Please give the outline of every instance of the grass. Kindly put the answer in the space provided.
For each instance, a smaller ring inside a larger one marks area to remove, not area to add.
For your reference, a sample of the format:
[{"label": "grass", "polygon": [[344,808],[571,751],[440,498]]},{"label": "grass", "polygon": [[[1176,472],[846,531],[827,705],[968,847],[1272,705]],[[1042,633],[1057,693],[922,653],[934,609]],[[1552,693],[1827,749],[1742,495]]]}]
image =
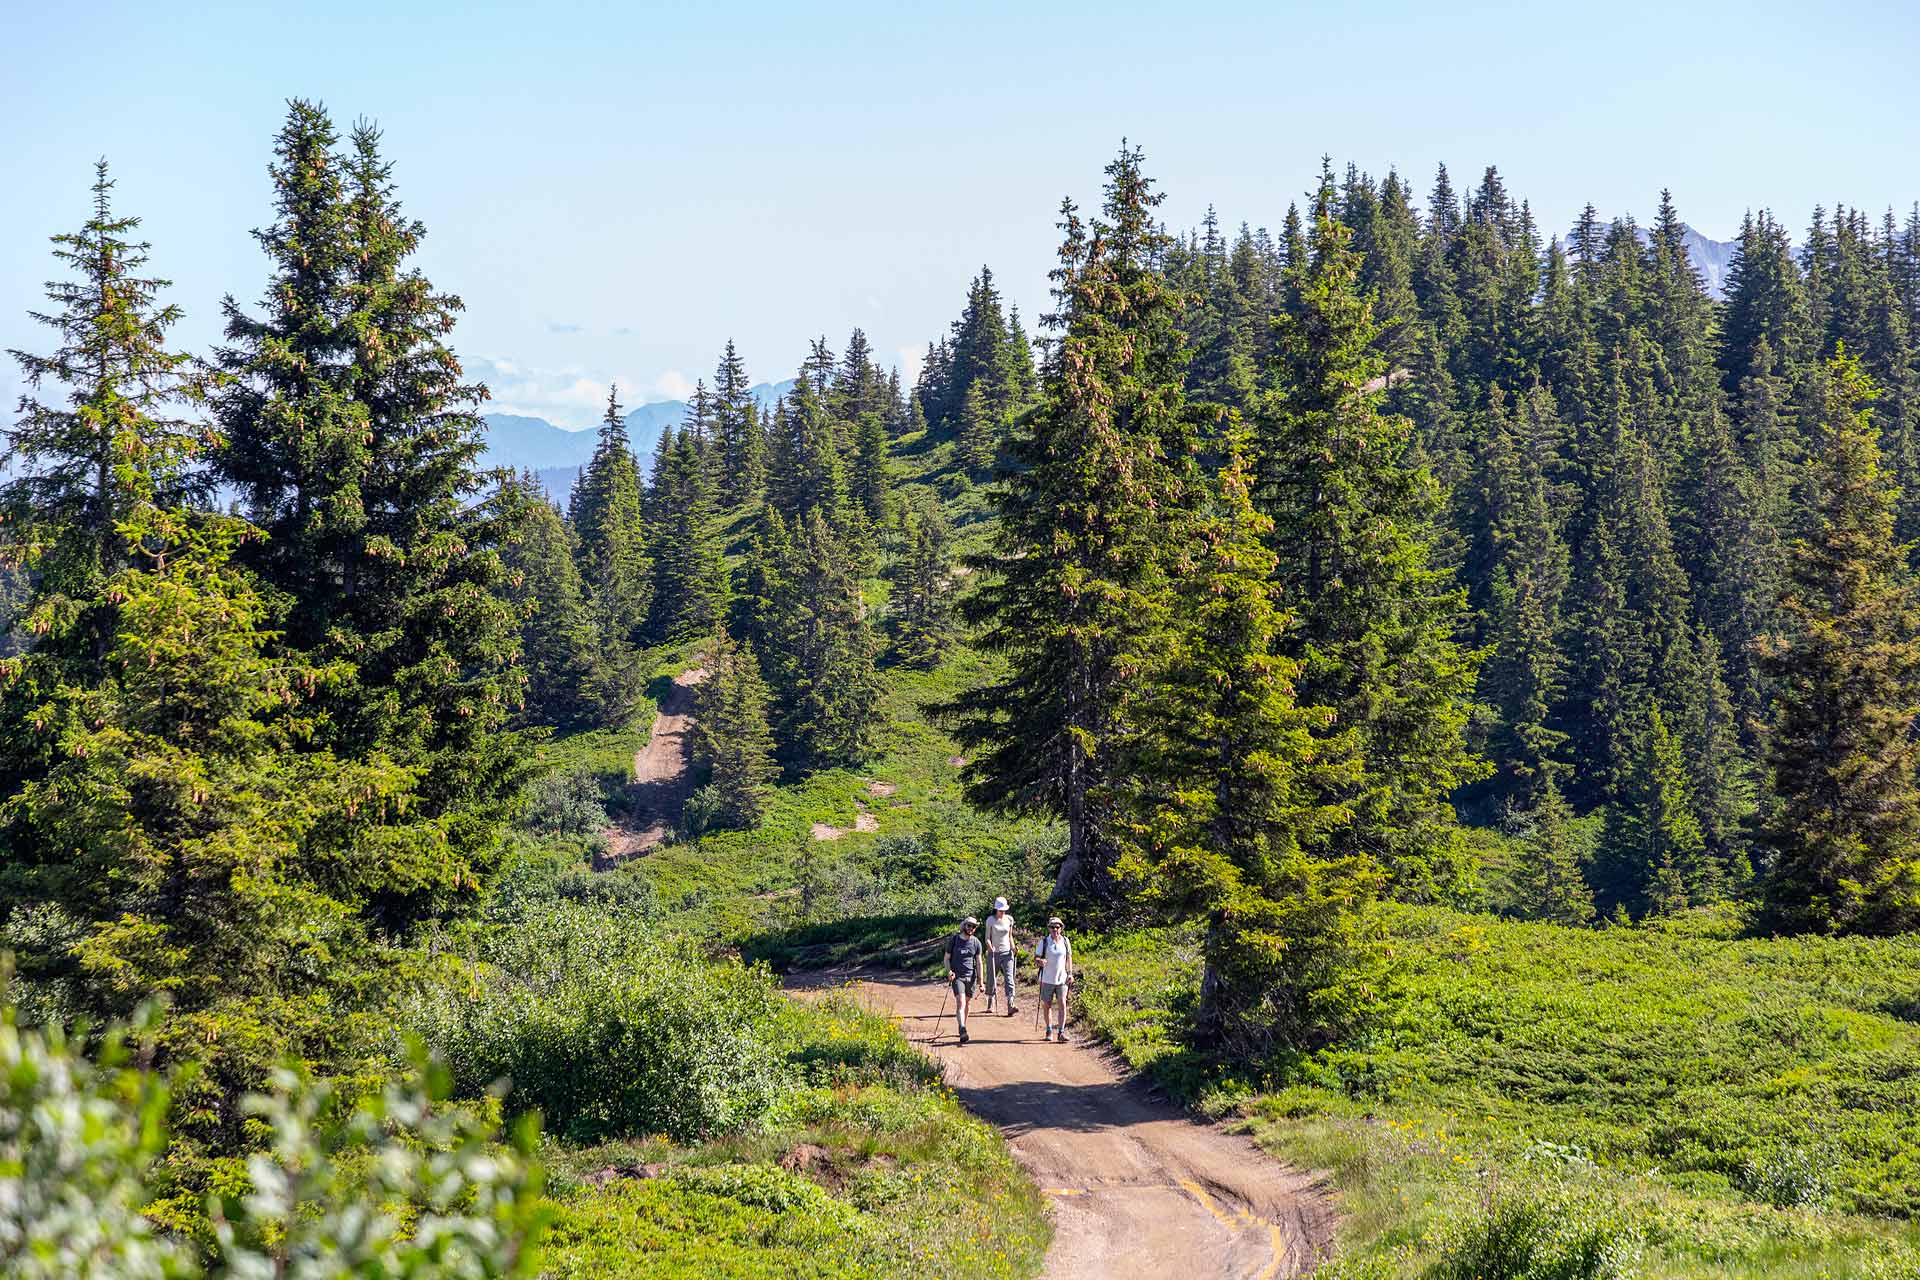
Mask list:
[{"label": "grass", "polygon": [[910,1048],[889,1019],[866,1012],[843,996],[792,1006],[783,1033],[794,1081],[762,1129],[708,1143],[681,1147],[656,1138],[547,1152],[554,1217],[542,1274],[557,1280],[644,1276],[651,1280],[756,1280],[761,1277],[960,1277],[1014,1280],[1037,1274],[1051,1235],[1045,1203],[992,1130],[960,1109],[932,1063]]},{"label": "grass", "polygon": [[1193,1053],[1180,1036],[1198,986],[1198,937],[1188,930],[1157,930],[1083,941],[1084,1013],[1127,1059],[1176,1095],[1236,1119],[1282,1159],[1332,1172],[1343,1206],[1342,1269],[1351,1275],[1422,1276],[1503,1191],[1518,1190],[1618,1220],[1643,1244],[1639,1273],[1648,1276],[1859,1277],[1896,1275],[1920,1254],[1920,939],[1743,939],[1729,919],[1698,914],[1664,926],[1589,931],[1516,923],[1433,908],[1396,910],[1393,941],[1406,966],[1404,1011],[1369,1045],[1328,1050],[1258,1072],[1232,1072]]},{"label": "grass", "polygon": [[[898,914],[979,912],[996,892],[1019,898],[1036,898],[1049,886],[1044,869],[1061,837],[1055,824],[994,818],[960,801],[960,747],[930,720],[928,708],[983,677],[990,660],[965,649],[931,672],[896,667],[887,672],[879,750],[862,770],[827,770],[773,789],[767,817],[755,831],[716,833],[659,847],[639,864],[677,928],[728,944],[771,929],[842,918]],[[816,823],[846,832],[835,840],[814,839]],[[854,830],[863,813],[875,830]]]}]

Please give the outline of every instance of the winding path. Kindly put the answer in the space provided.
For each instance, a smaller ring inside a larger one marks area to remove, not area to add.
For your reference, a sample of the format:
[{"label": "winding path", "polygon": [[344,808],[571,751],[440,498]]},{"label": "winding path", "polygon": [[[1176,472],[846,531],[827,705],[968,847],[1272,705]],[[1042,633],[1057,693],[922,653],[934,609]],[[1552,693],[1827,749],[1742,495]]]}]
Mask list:
[{"label": "winding path", "polygon": [[694,689],[708,673],[697,666],[677,675],[658,709],[646,744],[634,755],[632,779],[628,789],[629,817],[605,829],[607,865],[643,854],[665,841],[673,833],[690,792],[692,773],[692,740],[690,732],[693,721]]},{"label": "winding path", "polygon": [[941,1017],[945,987],[936,982],[873,976],[854,983],[856,998],[899,1021],[909,1038],[943,1063],[949,1084],[966,1107],[1001,1128],[1021,1162],[1055,1205],[1056,1233],[1044,1273],[1048,1280],[1209,1280],[1213,1277],[1266,1280],[1305,1275],[1331,1250],[1334,1216],[1328,1192],[1319,1180],[1275,1161],[1244,1136],[1198,1121],[1117,1068],[1106,1053],[1087,1043],[1053,1044],[1042,1041],[1025,1002],[1017,1015],[987,1017],[976,999],[968,1046],[957,1045],[951,1010]]}]

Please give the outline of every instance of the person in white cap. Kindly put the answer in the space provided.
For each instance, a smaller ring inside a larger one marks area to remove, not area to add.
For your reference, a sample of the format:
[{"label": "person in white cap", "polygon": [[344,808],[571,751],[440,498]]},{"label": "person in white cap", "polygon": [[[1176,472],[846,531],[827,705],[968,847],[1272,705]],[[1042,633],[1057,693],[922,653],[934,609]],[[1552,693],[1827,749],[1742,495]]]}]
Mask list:
[{"label": "person in white cap", "polygon": [[985,980],[985,1012],[993,1013],[997,985],[1003,988],[1005,999],[1005,1016],[1012,1017],[1018,1010],[1014,1002],[1015,982],[1015,947],[1012,922],[1007,899],[1003,896],[994,898],[992,913],[985,925],[984,938],[987,961]]},{"label": "person in white cap", "polygon": [[[1057,1035],[1058,1043],[1066,1043],[1065,1025],[1067,1013],[1066,1001],[1073,974],[1071,945],[1064,933],[1063,921],[1057,916],[1049,920],[1047,934],[1038,942],[1035,952],[1039,967],[1041,1013],[1045,1023],[1044,1040],[1053,1040]],[[1058,1027],[1056,1032],[1053,1009],[1058,1004]]]}]

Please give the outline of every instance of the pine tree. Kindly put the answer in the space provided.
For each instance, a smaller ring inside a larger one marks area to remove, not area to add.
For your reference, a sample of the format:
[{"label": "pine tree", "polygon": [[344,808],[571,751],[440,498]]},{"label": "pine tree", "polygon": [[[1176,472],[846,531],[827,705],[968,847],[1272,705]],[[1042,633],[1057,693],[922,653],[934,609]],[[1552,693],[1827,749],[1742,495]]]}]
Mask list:
[{"label": "pine tree", "polygon": [[858,764],[870,754],[879,722],[879,686],[875,668],[877,650],[849,552],[817,509],[808,514],[793,545],[794,561],[786,570],[790,588],[771,633],[791,638],[790,686],[781,691],[776,729],[784,761],[797,770]]},{"label": "pine tree", "polygon": [[765,484],[765,440],[744,362],[729,338],[716,371],[713,398],[714,438],[719,460],[720,500],[722,507],[737,507],[753,500]]},{"label": "pine tree", "polygon": [[675,441],[663,444],[650,497],[654,523],[650,540],[655,574],[650,634],[664,640],[709,633],[725,616],[728,584],[724,556],[716,528],[713,485],[702,464],[696,432],[684,429]]},{"label": "pine tree", "polygon": [[973,754],[967,787],[973,800],[1001,810],[1058,815],[1068,826],[1068,849],[1057,884],[1088,883],[1104,890],[1118,848],[1111,794],[1113,750],[1126,691],[1164,627],[1167,602],[1164,513],[1185,501],[1180,462],[1190,451],[1183,399],[1186,350],[1177,326],[1181,305],[1158,268],[1167,240],[1152,216],[1158,201],[1137,149],[1126,147],[1108,167],[1104,216],[1084,225],[1069,201],[1062,206],[1063,241],[1053,276],[1056,304],[1043,401],[1011,444],[1016,472],[993,500],[999,519],[990,554],[974,563],[985,579],[966,605],[967,618],[984,626],[980,646],[1006,658],[1008,674],[960,697],[950,707],[957,735]]},{"label": "pine tree", "polygon": [[1763,649],[1764,666],[1776,689],[1778,710],[1768,756],[1778,803],[1760,838],[1773,857],[1767,884],[1767,919],[1775,928],[1791,931],[1895,933],[1920,925],[1920,811],[1913,691],[1920,661],[1916,611],[1903,548],[1893,540],[1894,497],[1866,408],[1875,390],[1854,359],[1841,352],[1823,372],[1827,409],[1801,483],[1799,503],[1805,513],[1804,531],[1790,545],[1780,629]]},{"label": "pine tree", "polygon": [[1690,774],[1681,756],[1680,741],[1670,732],[1658,706],[1648,704],[1634,773],[1625,800],[1610,811],[1598,875],[1599,905],[1608,913],[1623,905],[1631,914],[1668,914],[1685,908],[1707,874],[1705,842],[1694,810]]},{"label": "pine tree", "polygon": [[896,619],[895,650],[901,662],[925,670],[938,664],[955,636],[954,565],[950,544],[950,531],[937,502],[926,499],[903,511],[901,538],[905,553],[895,562],[891,605]]},{"label": "pine tree", "polygon": [[283,643],[321,663],[349,661],[356,676],[327,690],[313,743],[348,759],[388,758],[422,771],[419,805],[390,814],[381,917],[390,928],[472,897],[501,851],[496,833],[513,811],[527,765],[515,737],[501,730],[521,696],[517,621],[503,595],[507,511],[481,498],[488,482],[478,469],[484,428],[475,412],[486,390],[467,382],[446,339],[462,306],[410,265],[425,231],[401,212],[375,128],[362,124],[353,130],[351,154],[341,157],[324,110],[295,101],[275,152],[276,222],[257,235],[274,269],[261,320],[227,300],[228,345],[217,354],[226,384],[215,406],[226,443],[215,458],[224,478],[238,487],[267,535],[251,558],[269,585],[291,598]]},{"label": "pine tree", "polygon": [[699,661],[707,676],[696,686],[695,757],[707,772],[716,798],[715,817],[724,827],[755,828],[765,815],[768,785],[778,772],[773,757],[773,739],[767,716],[768,693],[751,646],[734,643],[723,628],[715,630]]},{"label": "pine tree", "polygon": [[855,426],[855,452],[849,472],[850,495],[872,525],[877,527],[886,524],[890,508],[890,479],[888,459],[889,430],[880,412],[867,412],[860,417]]},{"label": "pine tree", "polygon": [[520,613],[522,663],[527,675],[526,719],[535,724],[571,728],[590,723],[602,710],[595,702],[594,664],[599,649],[568,530],[558,509],[548,500],[530,471],[512,482],[510,498],[522,507],[515,538],[503,552],[508,574],[506,595]]},{"label": "pine tree", "polygon": [[1372,345],[1378,330],[1358,289],[1359,262],[1346,229],[1324,216],[1316,219],[1310,259],[1294,268],[1299,311],[1278,320],[1270,392],[1255,415],[1256,500],[1272,523],[1281,603],[1299,620],[1288,647],[1303,663],[1300,700],[1332,708],[1341,732],[1354,731],[1366,766],[1363,780],[1340,799],[1353,810],[1353,840],[1380,853],[1398,893],[1421,899],[1447,894],[1461,871],[1456,820],[1447,798],[1455,788],[1486,774],[1463,740],[1479,656],[1458,642],[1465,601],[1431,563],[1428,538],[1441,498],[1430,475],[1408,461],[1411,425],[1378,409],[1383,363]]},{"label": "pine tree", "polygon": [[959,453],[968,472],[977,477],[990,472],[999,451],[1001,430],[983,383],[977,381],[969,386],[964,396],[956,430]]},{"label": "pine tree", "polygon": [[1593,894],[1582,876],[1569,829],[1574,815],[1550,777],[1533,809],[1527,814],[1514,880],[1515,904],[1523,918],[1574,927],[1591,924],[1596,914]]},{"label": "pine tree", "polygon": [[[25,628],[36,635],[34,647],[98,671],[111,614],[95,610],[103,582],[124,567],[131,552],[118,528],[141,503],[178,503],[198,496],[189,458],[196,452],[201,434],[192,423],[170,415],[201,389],[188,354],[166,350],[166,333],[179,318],[179,309],[156,300],[170,282],[140,276],[150,246],[128,239],[140,220],[113,214],[107,165],[101,161],[93,185],[93,215],[78,232],[54,236],[55,257],[79,278],[47,284],[52,310],[33,317],[56,331],[62,344],[49,356],[11,350],[26,385],[3,463],[11,478],[0,489],[0,550],[20,618],[40,612]],[[67,389],[65,404],[50,404],[37,397],[50,384]]]},{"label": "pine tree", "polygon": [[596,697],[610,723],[623,723],[638,694],[639,675],[633,657],[652,602],[652,566],[646,551],[639,476],[615,389],[611,389],[594,454],[573,488],[568,512],[580,577],[586,588],[590,626],[599,646],[596,658]]},{"label": "pine tree", "polygon": [[1334,712],[1294,702],[1300,662],[1281,651],[1290,620],[1275,604],[1268,521],[1251,506],[1249,470],[1233,444],[1213,503],[1183,523],[1176,572],[1175,626],[1164,659],[1144,682],[1122,751],[1121,793],[1130,828],[1116,873],[1136,898],[1174,916],[1197,915],[1209,920],[1199,1016],[1201,1035],[1240,1053],[1257,1054],[1277,1046],[1308,1048],[1351,1033],[1379,1015],[1386,964],[1375,900],[1385,880],[1376,862],[1361,849],[1328,853],[1328,836],[1345,825],[1347,814],[1325,797],[1339,794],[1361,776],[1351,734],[1329,737]]},{"label": "pine tree", "polygon": [[836,436],[836,428],[812,375],[804,367],[792,391],[775,415],[767,484],[769,501],[790,521],[803,522],[810,513],[819,512],[831,521],[839,517],[846,496],[841,462],[842,450]]}]

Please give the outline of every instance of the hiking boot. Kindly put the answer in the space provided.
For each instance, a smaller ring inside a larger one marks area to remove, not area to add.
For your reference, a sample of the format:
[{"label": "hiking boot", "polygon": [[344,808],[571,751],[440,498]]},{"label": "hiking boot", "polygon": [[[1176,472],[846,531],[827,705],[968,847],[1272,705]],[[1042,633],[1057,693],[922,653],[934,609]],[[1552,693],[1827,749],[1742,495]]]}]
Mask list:
[{"label": "hiking boot", "polygon": [[968,1032],[964,1029],[960,1029],[958,1036],[958,1043],[964,1045],[968,1043],[970,1039]]},{"label": "hiking boot", "polygon": [[1005,1016],[1011,1017],[1018,1013],[1018,1007],[1010,1004],[1005,1011]]}]

